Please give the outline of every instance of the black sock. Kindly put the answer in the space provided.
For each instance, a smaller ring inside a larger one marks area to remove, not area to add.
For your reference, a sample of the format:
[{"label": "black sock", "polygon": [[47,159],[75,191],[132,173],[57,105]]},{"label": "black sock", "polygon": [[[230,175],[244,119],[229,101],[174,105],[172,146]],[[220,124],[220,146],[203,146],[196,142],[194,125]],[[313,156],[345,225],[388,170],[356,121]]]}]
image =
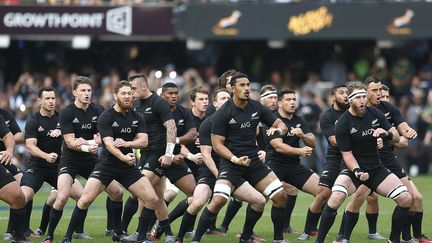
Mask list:
[{"label": "black sock", "polygon": [[[156,222],[157,219],[155,214],[154,212],[151,216],[151,218],[149,220],[150,224],[149,222],[147,232],[150,232],[151,231],[153,226]],[[162,232],[159,234],[162,235]],[[138,229],[137,230],[138,232]]]},{"label": "black sock", "polygon": [[26,211],[24,222],[24,230],[25,232],[29,230],[30,230],[30,219],[32,211],[33,204],[33,200],[32,200],[30,201],[29,201],[25,207]]},{"label": "black sock", "polygon": [[122,233],[121,226],[121,222],[122,208],[123,204],[121,200],[120,202],[112,201],[110,199],[110,209],[112,210],[111,215],[111,220],[106,220],[108,221],[106,222],[111,221],[111,228],[108,228],[108,224],[106,229],[113,229],[116,234],[119,235]]},{"label": "black sock", "polygon": [[192,226],[193,229],[196,219],[197,215],[193,215],[191,214],[186,210],[183,216],[181,224],[179,228],[179,230],[177,238],[179,238],[181,242],[182,241],[186,233]]},{"label": "black sock", "polygon": [[333,224],[337,214],[337,209],[330,208],[327,203],[323,210],[319,227],[318,235],[316,241],[318,243],[324,243],[326,236]]},{"label": "black sock", "polygon": [[[84,226],[85,220],[84,220],[79,220],[76,225],[75,228],[75,232],[78,233],[84,233]],[[85,219],[86,215],[87,217],[87,212],[89,211],[85,210],[84,211],[84,217],[83,215],[84,219]]]},{"label": "black sock", "polygon": [[24,236],[24,232],[25,228],[23,227],[25,226],[24,223],[26,215],[26,207],[19,209],[10,209],[10,214],[12,218],[13,216],[13,230],[14,238],[19,238]]},{"label": "black sock", "polygon": [[339,235],[343,236],[345,226],[346,216],[345,218],[345,213],[344,211],[340,225],[339,231],[338,234]]},{"label": "black sock", "polygon": [[154,215],[154,210],[149,209],[145,207],[144,207],[141,213],[140,222],[139,226],[140,226],[138,231],[139,233],[138,237],[138,241],[142,241],[147,239],[147,231],[150,220],[152,216],[153,213]]},{"label": "black sock", "polygon": [[172,236],[173,234],[171,228],[169,219],[166,219],[161,221],[160,220],[159,225],[161,229],[165,234],[167,236]]},{"label": "black sock", "polygon": [[208,228],[212,221],[213,222],[214,221],[218,214],[210,212],[207,207],[203,210],[197,228],[192,241],[200,241],[202,237]]},{"label": "black sock", "polygon": [[393,212],[392,219],[391,231],[389,239],[394,242],[399,242],[400,240],[401,232],[404,226],[409,220],[409,208],[404,208],[397,206],[396,206]]},{"label": "black sock", "polygon": [[133,216],[136,212],[138,208],[138,199],[134,199],[130,197],[129,197],[126,202],[124,206],[124,210],[121,225],[122,223],[122,231],[127,232],[128,228],[128,227]]},{"label": "black sock", "polygon": [[14,229],[13,220],[12,213],[11,209],[12,211],[11,207],[9,211],[9,216],[7,228],[6,233],[13,233],[13,227]]},{"label": "black sock", "polygon": [[62,216],[63,212],[63,210],[58,210],[53,207],[52,208],[50,213],[50,217],[48,229],[47,236],[50,236],[52,240],[53,238],[54,240],[54,232]]},{"label": "black sock", "polygon": [[[262,211],[260,212],[254,210],[249,204],[247,209],[246,214],[245,222],[243,228],[242,234],[241,235],[241,239],[245,240],[249,240],[251,237],[253,233],[253,229],[255,226],[257,222],[261,217],[263,213]],[[282,233],[283,231],[283,225],[282,227]]]},{"label": "black sock", "polygon": [[106,206],[107,218],[107,222],[106,229],[108,230],[112,230],[113,228],[113,218],[111,206],[112,201],[108,195],[106,198]]},{"label": "black sock", "polygon": [[344,217],[346,217],[344,230],[343,239],[351,240],[350,239],[350,237],[354,228],[358,221],[359,217],[359,213],[357,213],[346,211],[344,215]]},{"label": "black sock", "polygon": [[412,217],[412,226],[414,238],[418,238],[421,237],[422,233],[422,226],[423,212],[414,212],[413,216]]},{"label": "black sock", "polygon": [[319,219],[321,215],[321,212],[317,213],[312,213],[310,209],[308,209],[304,232],[305,233],[309,235],[310,235],[313,230],[316,230]]},{"label": "black sock", "polygon": [[402,229],[402,239],[406,241],[408,241],[412,238],[411,235],[411,226],[414,214],[414,212],[408,212],[408,220],[404,225]]},{"label": "black sock", "polygon": [[43,208],[41,221],[40,224],[39,229],[43,231],[45,233],[48,226],[50,214],[51,208],[52,207],[45,203]]},{"label": "black sock", "polygon": [[372,213],[374,214],[366,213],[366,217],[368,222],[369,232],[369,234],[372,234],[377,233],[377,225],[378,213]]},{"label": "black sock", "polygon": [[77,227],[81,224],[81,225],[85,224],[82,222],[85,221],[85,218],[87,214],[87,209],[83,210],[84,209],[81,209],[76,205],[73,212],[66,232],[65,237],[66,238],[70,240],[72,239],[72,236]]},{"label": "black sock", "polygon": [[178,218],[182,216],[185,212],[188,206],[188,201],[189,200],[185,199],[181,201],[176,205],[176,206],[169,214],[169,222],[173,222]]},{"label": "black sock", "polygon": [[238,202],[237,200],[233,199],[228,205],[225,216],[221,225],[221,228],[226,231],[228,231],[228,228],[231,222],[239,210],[242,206],[242,202]]},{"label": "black sock", "polygon": [[283,240],[283,233],[284,221],[286,214],[285,215],[286,209],[287,208],[278,208],[274,206],[272,206],[271,211],[271,218],[273,223],[274,229],[274,240]]},{"label": "black sock", "polygon": [[287,195],[287,201],[286,205],[285,218],[284,227],[289,227],[290,225],[291,216],[296,202],[297,197],[296,195],[294,196]]}]

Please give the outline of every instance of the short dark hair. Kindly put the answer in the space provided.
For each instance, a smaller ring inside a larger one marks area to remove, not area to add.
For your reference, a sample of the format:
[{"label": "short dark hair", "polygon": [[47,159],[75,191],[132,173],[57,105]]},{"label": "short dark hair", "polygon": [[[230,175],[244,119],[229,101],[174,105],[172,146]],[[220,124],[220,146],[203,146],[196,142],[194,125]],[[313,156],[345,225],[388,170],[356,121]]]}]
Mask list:
[{"label": "short dark hair", "polygon": [[74,79],[73,84],[73,90],[76,90],[79,85],[83,84],[87,84],[91,86],[92,86],[92,82],[94,82],[89,77],[83,76],[78,76]]},{"label": "short dark hair", "polygon": [[266,84],[268,85],[264,85],[260,90],[260,95],[261,95],[268,91],[277,91],[276,87],[275,86],[271,84]]},{"label": "short dark hair", "polygon": [[390,89],[387,85],[383,84],[382,85],[382,90],[390,92]]},{"label": "short dark hair", "polygon": [[365,85],[363,83],[359,82],[355,82],[351,83],[348,87],[348,96],[352,93],[353,93],[354,90],[363,89],[365,89]]},{"label": "short dark hair", "polygon": [[124,80],[122,80],[116,84],[114,88],[114,93],[117,94],[118,94],[118,93],[121,88],[126,86],[127,87],[131,87],[131,85],[128,81]]},{"label": "short dark hair", "polygon": [[172,82],[169,82],[165,83],[163,86],[162,84],[162,88],[161,92],[163,93],[169,88],[175,88],[179,89],[178,88],[177,84],[176,84]]},{"label": "short dark hair", "polygon": [[284,89],[278,92],[278,99],[280,102],[283,98],[285,94],[296,94],[296,92],[294,90],[290,89]]},{"label": "short dark hair", "polygon": [[192,90],[190,94],[190,99],[191,101],[195,101],[196,97],[196,94],[199,93],[207,94],[208,95],[209,93],[207,89],[201,86],[198,86],[193,89]]},{"label": "short dark hair", "polygon": [[130,74],[128,77],[128,81],[130,82],[137,78],[143,78],[144,81],[147,85],[148,83],[147,78],[145,74],[143,73],[132,73],[134,74]]},{"label": "short dark hair", "polygon": [[371,75],[371,76],[366,77],[363,83],[364,83],[364,84],[367,88],[369,84],[372,83],[377,83],[381,82],[381,80],[378,76],[374,75]]},{"label": "short dark hair", "polygon": [[226,88],[226,86],[229,80],[228,80],[235,72],[236,74],[236,70],[230,69],[232,70],[229,70],[225,72],[220,76],[218,82],[219,80],[219,84],[220,88]]},{"label": "short dark hair", "polygon": [[54,88],[47,86],[43,86],[45,87],[41,87],[39,90],[38,95],[39,98],[43,98],[42,97],[43,92],[54,92],[54,93],[56,92]]},{"label": "short dark hair", "polygon": [[240,72],[235,72],[232,76],[230,81],[230,85],[233,86],[236,84],[237,80],[238,79],[243,78],[247,78],[249,77],[245,74]]},{"label": "short dark hair", "polygon": [[225,88],[222,88],[215,90],[212,95],[212,101],[216,101],[217,97],[218,94],[222,92],[225,92],[229,94],[230,92]]},{"label": "short dark hair", "polygon": [[342,88],[346,88],[348,87],[344,84],[336,84],[338,85],[334,85],[331,89],[331,95],[335,95],[337,90],[337,89]]}]

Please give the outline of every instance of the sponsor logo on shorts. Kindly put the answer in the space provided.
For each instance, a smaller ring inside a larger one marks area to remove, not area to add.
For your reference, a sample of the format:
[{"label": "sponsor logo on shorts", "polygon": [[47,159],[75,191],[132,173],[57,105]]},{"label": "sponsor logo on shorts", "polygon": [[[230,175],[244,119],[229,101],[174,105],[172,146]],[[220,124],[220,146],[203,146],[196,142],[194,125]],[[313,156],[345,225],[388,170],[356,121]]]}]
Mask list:
[{"label": "sponsor logo on shorts", "polygon": [[27,174],[27,172],[30,173],[34,173],[34,170],[32,169],[27,169],[26,172]]},{"label": "sponsor logo on shorts", "polygon": [[66,172],[67,171],[67,167],[64,167],[60,168],[59,172]]},{"label": "sponsor logo on shorts", "polygon": [[327,177],[328,175],[327,176],[328,170],[324,170],[321,175],[323,177]]},{"label": "sponsor logo on shorts", "polygon": [[187,172],[192,172],[190,168],[188,168]]},{"label": "sponsor logo on shorts", "polygon": [[97,177],[99,177],[100,171],[93,171],[92,174],[92,176]]},{"label": "sponsor logo on shorts", "polygon": [[205,178],[200,178],[202,179],[199,179],[198,183],[200,183],[205,182]]},{"label": "sponsor logo on shorts", "polygon": [[220,177],[228,177],[226,175],[227,171],[223,171],[225,172],[221,172],[219,176]]}]

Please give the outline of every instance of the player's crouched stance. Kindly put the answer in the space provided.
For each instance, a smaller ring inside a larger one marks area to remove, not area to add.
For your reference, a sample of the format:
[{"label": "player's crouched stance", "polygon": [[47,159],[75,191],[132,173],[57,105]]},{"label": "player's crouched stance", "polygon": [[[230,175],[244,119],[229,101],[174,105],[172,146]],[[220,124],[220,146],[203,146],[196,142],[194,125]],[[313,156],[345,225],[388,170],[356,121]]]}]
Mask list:
[{"label": "player's crouched stance", "polygon": [[332,193],[322,213],[322,217],[316,242],[323,243],[327,234],[331,227],[337,214],[337,210],[344,201],[346,197],[354,193],[357,187],[362,183],[379,194],[393,199],[397,205],[394,210],[392,218],[391,232],[389,242],[400,242],[400,235],[404,224],[408,222],[409,215],[408,211],[412,201],[411,197],[406,186],[401,183],[397,176],[388,171],[381,163],[377,150],[377,138],[386,139],[394,143],[399,141],[399,135],[395,128],[390,125],[383,113],[376,109],[372,108],[366,106],[367,100],[366,93],[363,84],[357,82],[349,86],[348,91],[348,99],[351,107],[340,117],[335,127],[336,140],[346,165],[348,169],[344,169],[336,180],[332,189]]},{"label": "player's crouched stance", "polygon": [[[74,210],[67,232],[73,232],[76,225],[85,220],[87,210],[96,197],[114,180],[120,183],[143,202],[145,206],[144,211],[149,212],[154,210],[158,199],[156,194],[148,179],[143,176],[135,165],[136,159],[132,149],[145,148],[148,143],[148,139],[144,120],[138,114],[131,110],[132,106],[132,92],[130,84],[126,81],[121,81],[115,86],[114,95],[115,105],[100,115],[98,122],[98,126],[103,142],[103,147],[101,161],[95,168],[85,186],[84,191]],[[122,205],[113,202],[112,207],[114,234],[113,232],[112,241],[119,241],[122,236],[121,225],[121,217]],[[67,234],[63,242],[71,242],[70,234]],[[138,239],[138,242],[146,242],[146,239]],[[147,216],[151,217],[150,212]]]}]

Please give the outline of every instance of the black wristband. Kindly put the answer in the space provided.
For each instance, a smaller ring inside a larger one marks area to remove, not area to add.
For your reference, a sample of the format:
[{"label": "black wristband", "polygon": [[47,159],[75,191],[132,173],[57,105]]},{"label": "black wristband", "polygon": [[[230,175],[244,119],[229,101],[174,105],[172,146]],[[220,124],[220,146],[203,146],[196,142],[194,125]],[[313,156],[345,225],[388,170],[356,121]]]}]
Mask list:
[{"label": "black wristband", "polygon": [[353,171],[352,171],[357,178],[361,177],[359,176],[357,176],[356,173],[364,172],[361,168],[357,167],[358,168],[353,169]]},{"label": "black wristband", "polygon": [[393,138],[393,133],[389,132],[388,133],[388,134],[385,138],[385,139],[390,140],[394,139]]}]

